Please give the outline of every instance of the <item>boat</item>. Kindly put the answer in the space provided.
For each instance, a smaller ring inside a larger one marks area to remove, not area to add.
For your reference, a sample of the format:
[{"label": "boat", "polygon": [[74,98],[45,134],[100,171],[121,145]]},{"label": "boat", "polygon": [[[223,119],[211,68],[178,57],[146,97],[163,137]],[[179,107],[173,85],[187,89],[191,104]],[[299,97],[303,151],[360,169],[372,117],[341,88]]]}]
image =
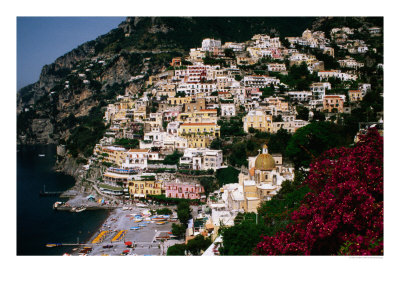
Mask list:
[{"label": "boat", "polygon": [[75,208],[75,212],[78,212],[76,213],[81,212],[87,209],[86,208],[86,207],[83,206]]},{"label": "boat", "polygon": [[53,247],[62,246],[62,244],[60,243],[49,243],[45,245],[47,246],[45,247]]},{"label": "boat", "polygon": [[59,201],[55,202],[53,205],[53,209],[55,209],[62,205],[63,203]]},{"label": "boat", "polygon": [[130,230],[139,230],[141,228],[139,227],[131,227]]},{"label": "boat", "polygon": [[146,227],[146,224],[139,224],[139,227]]},{"label": "boat", "polygon": [[134,222],[137,223],[142,222],[143,219],[135,219]]},{"label": "boat", "polygon": [[45,157],[45,154],[40,154],[37,156],[41,157]]},{"label": "boat", "polygon": [[162,225],[168,223],[164,221],[160,221],[162,222],[156,222],[157,225]]}]

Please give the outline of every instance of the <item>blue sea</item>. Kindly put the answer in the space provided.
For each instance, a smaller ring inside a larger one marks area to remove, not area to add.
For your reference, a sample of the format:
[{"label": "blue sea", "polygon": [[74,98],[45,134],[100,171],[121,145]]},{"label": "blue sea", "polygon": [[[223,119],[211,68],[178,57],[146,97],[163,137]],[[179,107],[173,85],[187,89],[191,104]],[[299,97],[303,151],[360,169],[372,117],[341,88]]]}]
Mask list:
[{"label": "blue sea", "polygon": [[[40,197],[39,194],[45,184],[46,191],[64,191],[70,188],[74,185],[74,178],[68,175],[56,172],[53,170],[56,160],[56,147],[53,145],[24,145],[17,147],[17,255],[61,255],[72,250],[74,246],[48,248],[44,246],[48,243],[68,243],[85,242],[92,236],[107,217],[108,213],[102,210],[94,211],[84,211],[79,213],[75,213],[53,210],[52,206],[54,202],[67,200],[56,197]],[[44,154],[44,157],[40,157],[39,154]]]}]

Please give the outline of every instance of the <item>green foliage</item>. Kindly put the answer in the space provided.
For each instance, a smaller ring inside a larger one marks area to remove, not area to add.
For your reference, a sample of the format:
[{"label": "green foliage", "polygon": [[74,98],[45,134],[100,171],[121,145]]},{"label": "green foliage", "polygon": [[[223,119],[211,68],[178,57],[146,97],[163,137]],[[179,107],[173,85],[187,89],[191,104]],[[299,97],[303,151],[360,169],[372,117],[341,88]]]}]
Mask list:
[{"label": "green foliage", "polygon": [[235,75],[235,77],[234,77],[236,81],[240,81],[244,78],[243,77],[239,75]]},{"label": "green foliage", "polygon": [[275,90],[273,86],[268,86],[262,89],[259,90],[262,91],[262,96],[260,97],[264,98],[272,96],[275,94]]},{"label": "green foliage", "polygon": [[273,73],[273,76],[275,76],[281,80],[281,82],[287,84],[291,88],[302,91],[303,90],[309,90],[309,87],[313,81],[319,81],[317,77],[309,72],[306,64],[302,63],[300,66],[294,65],[290,67],[288,71],[288,75],[283,75],[279,73]]},{"label": "green foliage", "polygon": [[167,250],[167,256],[184,256],[185,254],[185,250],[187,250],[187,248],[185,244],[176,244],[172,246],[170,246]]},{"label": "green foliage", "polygon": [[218,188],[218,186],[216,182],[215,177],[211,176],[206,176],[208,177],[201,177],[199,181],[200,183],[203,187],[205,191],[206,196],[207,195],[212,192]]},{"label": "green foliage", "polygon": [[334,147],[342,146],[347,144],[344,129],[343,127],[329,122],[314,122],[297,130],[295,134],[291,138],[286,149],[286,154],[293,162],[296,168],[303,167],[308,167],[312,160],[318,156],[323,152]]},{"label": "green foliage", "polygon": [[241,136],[245,135],[243,128],[243,123],[241,119],[237,117],[233,117],[228,120],[218,120],[218,124],[220,127],[220,131],[221,137],[232,136]]},{"label": "green foliage", "polygon": [[221,149],[222,145],[222,141],[218,138],[217,138],[213,140],[210,145],[210,149],[219,150]]},{"label": "green foliage", "polygon": [[284,155],[287,146],[292,136],[288,131],[282,128],[280,128],[277,132],[276,134],[271,134],[268,141],[268,148],[270,153],[280,153]]},{"label": "green foliage", "polygon": [[238,215],[242,220],[232,227],[224,228],[221,233],[223,237],[223,247],[220,247],[219,251],[221,255],[251,255],[257,243],[259,242],[261,235],[271,232],[262,222],[258,217],[258,224],[256,224],[256,218],[254,213],[247,213]]},{"label": "green foliage", "polygon": [[262,202],[258,210],[259,215],[264,219],[264,223],[271,228],[273,228],[273,233],[274,233],[284,228],[290,221],[290,214],[299,207],[305,195],[310,191],[307,186],[297,187],[293,187],[293,183],[287,181],[283,183],[287,186],[282,185],[282,189],[279,194],[275,196],[269,201]]},{"label": "green foliage", "polygon": [[188,251],[193,255],[200,255],[201,251],[205,251],[212,243],[210,238],[205,238],[203,235],[199,234],[194,238],[188,241],[187,246],[186,246]]},{"label": "green foliage", "polygon": [[186,95],[187,94],[183,91],[178,91],[180,92],[176,92],[176,97],[185,97]]},{"label": "green foliage", "polygon": [[68,149],[73,157],[77,157],[80,152],[86,157],[92,156],[94,146],[103,136],[106,128],[103,122],[103,116],[104,112],[102,111],[101,107],[94,107],[89,112],[88,116],[78,118],[78,126],[72,130],[71,135],[66,143],[67,150]]},{"label": "green foliage", "polygon": [[217,169],[216,176],[218,183],[218,185],[221,187],[226,184],[233,183],[237,183],[238,181],[238,176],[240,172],[240,171],[230,166],[226,168]]},{"label": "green foliage", "polygon": [[224,55],[227,57],[234,58],[236,57],[234,51],[232,49],[228,48],[227,48],[225,49],[224,50]]},{"label": "green foliage", "polygon": [[139,145],[139,140],[135,139],[132,139],[122,138],[120,139],[116,139],[114,144],[117,145],[118,145],[127,149],[132,148],[134,149],[138,147]]},{"label": "green foliage", "polygon": [[171,215],[172,213],[172,211],[170,209],[166,208],[161,208],[163,209],[158,209],[156,210],[157,214],[162,215]]},{"label": "green foliage", "polygon": [[246,144],[242,142],[240,143],[232,144],[231,153],[228,157],[228,159],[229,163],[235,166],[241,167],[242,165],[246,166],[247,164],[246,148]]},{"label": "green foliage", "polygon": [[19,114],[17,118],[17,131],[18,135],[21,135],[27,132],[30,127],[30,123],[31,124],[33,119],[37,117],[36,111],[34,110],[30,110],[26,112],[24,111]]},{"label": "green foliage", "polygon": [[181,153],[176,150],[171,154],[166,156],[164,159],[163,163],[167,165],[176,165],[178,164],[180,159],[183,155],[183,153]]},{"label": "green foliage", "polygon": [[296,118],[296,119],[300,119],[303,120],[308,121],[309,113],[309,111],[307,107],[301,105],[297,105],[296,108],[297,113]]},{"label": "green foliage", "polygon": [[173,223],[172,225],[172,229],[171,231],[173,235],[180,239],[184,237],[185,237],[186,230],[186,226],[182,224],[177,224]]},{"label": "green foliage", "polygon": [[188,201],[180,201],[177,206],[177,216],[181,224],[187,228],[188,221],[192,218],[190,206]]}]

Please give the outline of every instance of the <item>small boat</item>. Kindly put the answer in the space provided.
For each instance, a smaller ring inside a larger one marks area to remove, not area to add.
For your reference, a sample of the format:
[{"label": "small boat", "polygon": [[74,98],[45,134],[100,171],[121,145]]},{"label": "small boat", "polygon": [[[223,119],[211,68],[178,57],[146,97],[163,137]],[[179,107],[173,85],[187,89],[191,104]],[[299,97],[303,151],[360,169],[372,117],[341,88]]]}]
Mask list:
[{"label": "small boat", "polygon": [[160,221],[162,222],[156,222],[157,225],[162,225],[168,223],[164,221]]},{"label": "small boat", "polygon": [[40,154],[37,156],[41,157],[45,157],[45,154]]},{"label": "small boat", "polygon": [[146,227],[146,225],[144,224],[139,224],[139,227]]},{"label": "small boat", "polygon": [[82,206],[81,207],[77,207],[75,210],[75,212],[78,212],[76,213],[81,212],[87,209],[85,208],[87,207]]},{"label": "small boat", "polygon": [[139,227],[131,227],[130,230],[139,230],[141,228]]},{"label": "small boat", "polygon": [[135,219],[134,222],[137,223],[142,222],[142,219]]},{"label": "small boat", "polygon": [[47,246],[45,247],[55,247],[63,245],[60,243],[49,243],[45,245]]}]

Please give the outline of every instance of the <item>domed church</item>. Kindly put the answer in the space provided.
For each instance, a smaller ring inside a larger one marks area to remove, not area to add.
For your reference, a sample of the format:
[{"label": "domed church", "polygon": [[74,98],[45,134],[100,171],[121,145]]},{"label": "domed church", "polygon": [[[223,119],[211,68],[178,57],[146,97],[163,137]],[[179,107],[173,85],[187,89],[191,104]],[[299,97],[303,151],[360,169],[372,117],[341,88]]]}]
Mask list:
[{"label": "domed church", "polygon": [[248,172],[241,172],[239,175],[239,184],[243,185],[243,204],[241,205],[244,210],[248,212],[256,212],[261,201],[269,201],[279,190],[283,181],[288,180],[294,180],[294,168],[283,166],[282,161],[282,154],[269,154],[267,145],[264,145],[257,156],[248,158],[249,163],[248,168]]}]

